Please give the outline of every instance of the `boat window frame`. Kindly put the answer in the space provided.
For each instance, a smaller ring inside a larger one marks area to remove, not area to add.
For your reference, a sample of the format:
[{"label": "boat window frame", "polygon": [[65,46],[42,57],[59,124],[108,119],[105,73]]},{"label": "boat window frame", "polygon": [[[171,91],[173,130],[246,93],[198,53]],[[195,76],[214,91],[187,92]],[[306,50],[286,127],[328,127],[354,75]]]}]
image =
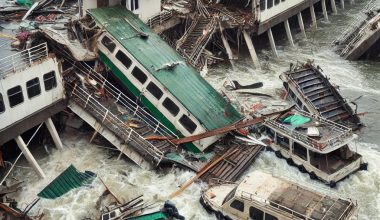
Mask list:
[{"label": "boat window frame", "polygon": [[150,81],[146,87],[146,89],[155,99],[159,100],[163,97],[164,93],[153,81]]},{"label": "boat window frame", "polygon": [[[275,140],[277,144],[284,148],[289,149],[290,149],[290,139],[287,137],[279,133],[277,133],[276,138],[276,140]],[[287,145],[283,146],[284,142]],[[287,144],[285,141],[287,138]],[[279,141],[280,138],[280,143]]]},{"label": "boat window frame", "polygon": [[[40,81],[39,77],[36,77],[32,79],[27,81],[26,83],[26,87],[28,98],[31,99],[36,97],[40,95],[41,95],[41,88]],[[37,83],[31,84],[33,85],[29,85],[27,84],[33,81],[36,80],[37,80]],[[34,94],[33,95],[35,87],[36,88],[37,88],[36,92],[38,93]]]},{"label": "boat window frame", "polygon": [[[104,35],[101,41],[101,44],[111,53],[113,53],[114,52],[116,48],[116,44],[115,43],[111,38],[106,35]],[[108,44],[107,44],[103,41],[107,38],[109,40]],[[111,45],[111,47],[108,46]]]},{"label": "boat window frame", "polygon": [[[169,113],[171,113],[174,117],[178,115],[180,111],[180,107],[171,99],[172,98],[166,97],[162,103],[162,106],[166,109],[167,109]],[[169,104],[171,106],[167,106],[165,103]],[[174,109],[172,108],[173,106],[174,108]]]},{"label": "boat window frame", "polygon": [[[21,104],[25,101],[24,99],[23,90],[22,92],[22,87],[20,85],[16,85],[18,86],[15,86],[7,90],[7,94],[9,103],[9,106],[12,108],[17,106]],[[18,98],[21,98],[19,102],[18,100],[16,104],[15,105],[11,99],[11,97],[14,98],[12,97],[19,94],[20,94],[22,95]],[[11,94],[10,93],[11,89],[12,90],[14,89],[18,89],[18,91],[16,91]]]},{"label": "boat window frame", "polygon": [[266,9],[266,0],[260,0],[260,10],[263,11]]},{"label": "boat window frame", "polygon": [[[305,161],[309,160],[307,158],[307,154],[308,150],[307,147],[303,146],[304,145],[297,143],[299,142],[293,141],[292,152],[292,153]],[[305,149],[305,158],[302,154],[302,151],[300,154],[298,150],[296,153],[295,149],[297,144],[297,148],[301,149]]]},{"label": "boat window frame", "polygon": [[[248,214],[250,219],[264,219],[265,213],[264,211],[253,206],[250,206],[249,209]],[[261,218],[256,218],[255,214],[254,216],[252,210],[253,209],[254,211],[258,211],[259,212],[259,216],[256,217],[260,217],[261,215]]]},{"label": "boat window frame", "polygon": [[[197,128],[198,126],[190,117],[185,114],[184,114],[179,118],[178,122],[182,125],[181,126],[184,128],[191,134],[193,134]],[[188,126],[187,123],[188,122],[192,123],[191,127]],[[185,122],[183,120],[189,120]]]},{"label": "boat window frame", "polygon": [[227,202],[229,201],[234,197],[238,186],[235,186],[226,196],[223,200],[222,205],[223,205]]},{"label": "boat window frame", "polygon": [[[132,59],[121,50],[120,49],[116,52],[115,57],[122,65],[122,66],[128,70],[132,65],[133,63]],[[120,55],[122,56],[124,57],[120,57]],[[126,61],[128,62],[125,62]]]},{"label": "boat window frame", "polygon": [[275,6],[279,4],[280,2],[280,0],[274,0],[274,4]]},{"label": "boat window frame", "polygon": [[4,113],[6,110],[4,100],[1,92],[0,95],[0,114]]},{"label": "boat window frame", "polygon": [[[245,206],[244,202],[240,201],[240,200],[235,198],[230,204],[229,206],[235,210],[240,212],[244,213],[245,207]],[[235,205],[236,204],[238,205]]]},{"label": "boat window frame", "polygon": [[[272,8],[274,4],[274,0],[267,0],[266,9],[268,9]],[[267,3],[271,2],[271,4],[269,4]]]},{"label": "boat window frame", "polygon": [[[148,77],[138,66],[134,66],[134,67],[131,72],[131,74],[137,81],[143,85],[144,84],[145,84],[148,79]],[[144,77],[141,77],[142,76]]]},{"label": "boat window frame", "polygon": [[[278,218],[277,217],[270,214],[266,212],[264,214],[264,220],[278,220]],[[267,217],[268,215],[269,217],[270,218]]]},{"label": "boat window frame", "polygon": [[[43,77],[45,91],[49,91],[57,87],[57,81],[55,73],[55,71],[51,71],[49,72],[44,74]],[[52,76],[48,77],[46,77],[50,74],[52,74]]]}]

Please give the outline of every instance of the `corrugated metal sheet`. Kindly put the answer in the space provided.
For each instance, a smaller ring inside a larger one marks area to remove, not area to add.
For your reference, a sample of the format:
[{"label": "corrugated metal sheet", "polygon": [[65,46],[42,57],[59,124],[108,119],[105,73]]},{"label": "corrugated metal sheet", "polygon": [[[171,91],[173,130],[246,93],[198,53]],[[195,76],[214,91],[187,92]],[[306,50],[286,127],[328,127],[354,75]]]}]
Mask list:
[{"label": "corrugated metal sheet", "polygon": [[[184,59],[172,48],[131,12],[121,7],[91,9],[90,13],[96,20],[101,25],[116,39],[159,81],[204,125],[206,129],[211,130],[225,126],[240,120],[242,117],[231,104],[227,103],[224,99],[209,83],[205,81],[195,69],[188,65]],[[171,70],[167,69],[162,69],[165,64],[180,63]],[[148,35],[148,38],[141,38],[136,29]]]},{"label": "corrugated metal sheet", "polygon": [[77,188],[84,185],[85,184],[89,184],[95,177],[97,175],[89,171],[85,171],[84,173],[78,172],[76,168],[72,165],[71,164],[68,168],[57,177],[37,195],[40,197],[50,199],[54,199],[59,197],[66,193],[72,189]]}]

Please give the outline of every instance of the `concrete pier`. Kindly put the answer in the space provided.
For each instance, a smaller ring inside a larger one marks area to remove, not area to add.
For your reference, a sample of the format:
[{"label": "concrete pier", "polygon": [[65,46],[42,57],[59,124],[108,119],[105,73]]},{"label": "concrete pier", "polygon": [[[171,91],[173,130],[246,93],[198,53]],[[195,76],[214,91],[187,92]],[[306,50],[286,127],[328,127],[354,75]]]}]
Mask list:
[{"label": "concrete pier", "polygon": [[300,29],[301,32],[305,39],[306,38],[307,38],[306,34],[303,20],[301,12],[297,14],[298,21]]},{"label": "concrete pier", "polygon": [[[337,9],[335,0],[330,0],[332,10],[334,15],[338,14],[337,13]],[[343,1],[344,3],[344,0],[340,0]]]},{"label": "concrete pier", "polygon": [[45,123],[52,138],[56,147],[59,149],[63,149],[63,145],[61,141],[57,131],[50,117],[45,121]]},{"label": "concrete pier", "polygon": [[27,146],[23,140],[21,136],[17,136],[15,139],[16,142],[18,146],[23,153],[23,154],[26,158],[30,164],[41,178],[45,178],[46,177],[44,173],[31,153],[27,147]]},{"label": "concrete pier", "polygon": [[313,4],[311,4],[310,9],[311,16],[312,22],[312,27],[315,31],[317,28],[317,22],[316,18],[315,9]]},{"label": "concrete pier", "polygon": [[293,47],[295,46],[294,44],[292,35],[288,19],[287,18],[284,22],[284,24],[288,40],[291,46]]},{"label": "concrete pier", "polygon": [[230,61],[232,66],[234,66],[233,59],[233,53],[231,48],[228,42],[228,41],[224,35],[223,30],[224,29],[220,29],[221,38],[224,46],[228,55],[228,57]]},{"label": "concrete pier", "polygon": [[259,60],[254,47],[252,41],[252,40],[250,36],[246,31],[247,30],[243,30],[243,35],[246,42],[253,62],[255,67],[257,68],[261,68]]},{"label": "concrete pier", "polygon": [[328,17],[326,5],[326,0],[321,0],[323,14],[326,22],[327,20],[328,22]]},{"label": "concrete pier", "polygon": [[278,53],[277,52],[275,43],[273,35],[271,28],[269,28],[267,32],[270,43],[270,44],[273,54],[276,56],[274,57],[278,57]]},{"label": "concrete pier", "polygon": [[[342,10],[343,9],[345,8],[345,4],[344,0],[340,0]],[[350,0],[350,4],[353,4],[354,2],[354,0]]]}]

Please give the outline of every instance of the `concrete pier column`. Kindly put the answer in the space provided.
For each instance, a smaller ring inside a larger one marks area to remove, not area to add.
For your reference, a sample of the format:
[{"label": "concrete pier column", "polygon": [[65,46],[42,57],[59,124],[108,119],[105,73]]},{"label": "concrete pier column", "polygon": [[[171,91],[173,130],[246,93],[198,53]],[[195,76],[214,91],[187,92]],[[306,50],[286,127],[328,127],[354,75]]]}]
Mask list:
[{"label": "concrete pier column", "polygon": [[287,18],[284,22],[284,24],[288,40],[291,46],[293,47],[295,46],[293,40],[291,31],[288,19]]},{"label": "concrete pier column", "polygon": [[317,27],[317,23],[315,11],[313,3],[312,5],[311,3],[310,10],[312,22],[312,26],[314,30],[315,29],[316,31]]},{"label": "concrete pier column", "polygon": [[45,178],[45,174],[44,173],[31,153],[27,147],[21,136],[17,136],[15,139],[16,142],[18,146],[23,153],[23,154],[26,158],[30,164],[38,174],[41,178]]},{"label": "concrete pier column", "polygon": [[233,55],[232,50],[228,42],[228,41],[224,35],[223,31],[221,28],[220,30],[222,41],[228,55],[228,57],[230,61],[232,66],[234,66],[233,59]]},{"label": "concrete pier column", "polygon": [[326,5],[326,0],[321,0],[323,13],[325,20],[328,21],[328,17]]},{"label": "concrete pier column", "polygon": [[354,0],[350,0],[350,4],[354,4],[356,2]]},{"label": "concrete pier column", "polygon": [[270,44],[273,54],[276,56],[274,57],[278,57],[278,53],[277,52],[275,43],[273,35],[271,28],[269,28],[267,32],[270,43]]},{"label": "concrete pier column", "polygon": [[303,20],[301,11],[300,13],[297,14],[298,21],[301,32],[305,39],[306,38],[307,38],[306,34]]},{"label": "concrete pier column", "polygon": [[[331,6],[333,13],[333,14],[337,14],[337,9],[335,0],[330,0]],[[340,0],[343,1],[344,3],[344,0]]]},{"label": "concrete pier column", "polygon": [[246,31],[247,30],[243,30],[243,35],[250,53],[253,63],[256,68],[261,68],[259,60],[254,47],[252,41],[252,40],[250,36]]},{"label": "concrete pier column", "polygon": [[[343,9],[345,8],[345,4],[344,0],[340,0],[342,10]],[[351,5],[354,1],[352,0],[350,1]]]},{"label": "concrete pier column", "polygon": [[45,123],[46,125],[50,134],[51,135],[55,145],[58,149],[63,149],[63,145],[61,141],[57,131],[50,117],[45,121]]}]

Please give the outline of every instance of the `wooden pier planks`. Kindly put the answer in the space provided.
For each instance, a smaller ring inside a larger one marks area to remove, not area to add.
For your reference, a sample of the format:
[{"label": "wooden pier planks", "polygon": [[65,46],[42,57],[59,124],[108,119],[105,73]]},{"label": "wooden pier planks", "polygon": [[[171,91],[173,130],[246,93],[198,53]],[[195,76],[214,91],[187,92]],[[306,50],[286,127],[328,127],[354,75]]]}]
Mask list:
[{"label": "wooden pier planks", "polygon": [[226,152],[226,154],[230,154],[230,152],[235,152],[223,160],[219,162],[216,166],[211,169],[200,178],[207,182],[211,179],[217,179],[223,181],[236,181],[246,170],[252,163],[256,157],[257,157],[264,147],[263,146],[242,144],[234,144],[230,146]]}]

